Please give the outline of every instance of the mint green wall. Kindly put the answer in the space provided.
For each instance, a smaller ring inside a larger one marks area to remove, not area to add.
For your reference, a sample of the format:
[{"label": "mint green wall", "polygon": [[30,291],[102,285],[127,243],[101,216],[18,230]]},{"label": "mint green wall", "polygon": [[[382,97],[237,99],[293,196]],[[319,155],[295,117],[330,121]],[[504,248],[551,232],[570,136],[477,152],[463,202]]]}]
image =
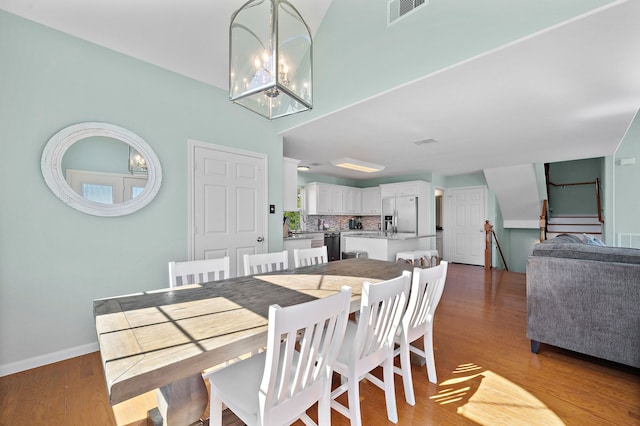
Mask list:
[{"label": "mint green wall", "polygon": [[448,188],[462,187],[483,186],[487,185],[486,179],[482,171],[478,171],[478,172],[460,175],[449,176],[445,177],[445,186]]},{"label": "mint green wall", "polygon": [[381,184],[390,183],[404,182],[409,181],[421,181],[432,182],[432,173],[424,171],[424,173],[410,174],[385,178],[376,178],[364,180],[359,182],[357,186],[362,187],[368,187],[377,186]]},{"label": "mint green wall", "polygon": [[519,1],[489,0],[485,1],[469,0],[432,1],[426,6],[387,27],[387,1],[347,0],[334,0],[314,38],[314,108],[310,113],[299,114],[286,118],[276,124],[281,129],[327,114],[337,109],[438,71],[519,39],[535,32],[612,2],[612,0],[549,0]]},{"label": "mint green wall", "polygon": [[602,194],[604,211],[603,216],[604,223],[603,226],[603,242],[607,245],[616,245],[616,241],[614,228],[615,220],[614,187],[615,189],[614,168],[614,156],[608,156],[604,158],[603,165],[603,175],[605,178],[605,183]]},{"label": "mint green wall", "polygon": [[[640,234],[640,220],[637,219],[640,214],[640,197],[639,193],[640,183],[640,114],[636,114],[635,118],[618,148],[615,153],[612,163],[614,186],[614,192],[613,196],[614,210],[613,216],[614,222],[615,238],[612,237],[611,243],[617,243],[617,235],[620,233],[631,233]],[[631,165],[620,165],[620,159],[635,158],[635,164]]]},{"label": "mint green wall", "polygon": [[[229,103],[225,92],[134,59],[29,22],[0,10],[0,140],[3,152],[0,162],[3,202],[0,230],[0,365],[96,341],[91,308],[93,299],[165,286],[167,260],[187,257],[187,141],[191,139],[268,154],[269,202],[277,206],[277,214],[269,216],[269,235],[281,235],[282,142],[272,129],[285,129],[461,61],[602,5],[612,0],[542,0],[522,2],[459,0],[433,3],[390,27],[386,26],[386,2],[334,0],[314,40],[314,110],[270,122]],[[145,139],[155,150],[163,166],[163,184],[157,197],[149,206],[127,217],[106,219],[84,215],[59,202],[43,183],[39,162],[45,142],[59,129],[82,121],[106,121],[130,129]],[[451,184],[475,185],[474,179],[451,177]],[[281,249],[281,239],[269,239],[269,250]]]},{"label": "mint green wall", "polygon": [[[591,185],[561,186],[549,186],[549,204],[552,216],[575,215],[597,215],[598,212],[597,207],[595,184]],[[549,166],[549,181],[557,185],[573,183],[592,182],[597,179],[602,180],[602,164],[603,158],[591,158],[587,159],[550,163]]]},{"label": "mint green wall", "polygon": [[76,142],[71,146],[67,150],[62,160],[62,170],[64,175],[68,168],[72,169],[102,172],[119,173],[128,173],[129,152],[129,148],[128,144],[115,139],[103,137],[93,137],[80,140]]},{"label": "mint green wall", "polygon": [[[96,342],[91,303],[95,299],[168,286],[167,261],[187,259],[187,140],[192,139],[268,154],[269,201],[279,206],[278,214],[269,216],[269,235],[281,235],[282,142],[272,129],[272,123],[228,102],[226,92],[44,27],[0,10],[0,120],[2,211],[0,223],[0,365]],[[146,140],[159,156],[163,170],[163,184],[156,199],[147,207],[131,215],[117,218],[100,218],[81,213],[60,202],[46,186],[40,170],[40,159],[47,140],[61,128],[84,121],[104,121],[130,129]],[[282,239],[270,238],[270,250],[282,249]]]},{"label": "mint green wall", "polygon": [[298,185],[303,187],[307,184],[313,182],[318,182],[338,185],[351,186],[358,187],[358,181],[349,179],[327,176],[304,172],[298,172]]},{"label": "mint green wall", "polygon": [[507,230],[506,235],[508,242],[509,251],[508,256],[508,266],[510,271],[515,272],[525,273],[527,260],[533,250],[534,245],[540,242],[539,237],[539,230],[535,229],[519,229],[513,228]]}]

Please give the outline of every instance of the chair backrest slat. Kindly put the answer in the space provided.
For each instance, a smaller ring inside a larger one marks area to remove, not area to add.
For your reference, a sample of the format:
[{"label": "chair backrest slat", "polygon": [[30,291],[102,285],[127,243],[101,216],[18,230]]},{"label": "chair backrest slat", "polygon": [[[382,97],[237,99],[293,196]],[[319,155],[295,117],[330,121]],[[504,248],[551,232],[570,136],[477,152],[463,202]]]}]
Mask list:
[{"label": "chair backrest slat", "polygon": [[306,249],[293,249],[294,263],[296,268],[304,266],[309,266],[328,262],[328,254],[326,246],[318,247]]},{"label": "chair backrest slat", "polygon": [[361,359],[372,356],[380,351],[392,350],[395,335],[406,308],[411,278],[411,272],[405,271],[402,276],[386,281],[374,284],[367,282],[363,282],[360,316],[353,349],[351,355],[357,359]]},{"label": "chair backrest slat", "polygon": [[448,264],[446,261],[442,261],[440,265],[430,268],[423,269],[419,268],[415,268],[413,274],[411,293],[407,308],[407,313],[403,319],[403,326],[408,330],[412,330],[416,329],[425,330],[429,323],[433,321],[436,309],[442,296],[446,279]]},{"label": "chair backrest slat", "polygon": [[198,284],[211,281],[215,281],[230,278],[230,265],[229,256],[221,258],[191,261],[177,262],[169,262],[169,283],[172,288],[182,285],[193,284]]},{"label": "chair backrest slat", "polygon": [[347,325],[352,290],[348,287],[343,287],[339,293],[325,298],[283,308],[273,304],[269,309],[268,339],[264,373],[262,379],[259,398],[265,419],[276,418],[281,420],[290,413],[297,413],[293,408],[299,400],[308,400],[312,397],[317,400],[323,392],[330,393],[332,366],[339,352]]},{"label": "chair backrest slat", "polygon": [[288,252],[286,251],[279,252],[255,254],[244,254],[243,258],[244,268],[244,273],[246,276],[288,269]]}]

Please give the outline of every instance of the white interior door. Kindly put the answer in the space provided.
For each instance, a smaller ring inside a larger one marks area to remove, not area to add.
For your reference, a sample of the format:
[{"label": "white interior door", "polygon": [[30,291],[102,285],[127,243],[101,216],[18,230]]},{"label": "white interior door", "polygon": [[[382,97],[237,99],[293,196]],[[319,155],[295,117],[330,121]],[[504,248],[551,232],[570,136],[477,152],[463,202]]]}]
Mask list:
[{"label": "white interior door", "polygon": [[226,147],[190,141],[191,199],[191,219],[192,252],[189,256],[195,260],[223,257],[228,255],[230,259],[231,276],[241,275],[243,254],[263,253],[267,244],[266,239],[267,202],[266,197],[266,155],[241,151]]},{"label": "white interior door", "polygon": [[477,265],[484,265],[484,255],[485,241],[484,224],[487,217],[486,204],[486,187],[473,187],[471,188],[455,188],[444,191],[444,198],[446,202],[443,227],[444,231],[446,260],[453,262]]}]

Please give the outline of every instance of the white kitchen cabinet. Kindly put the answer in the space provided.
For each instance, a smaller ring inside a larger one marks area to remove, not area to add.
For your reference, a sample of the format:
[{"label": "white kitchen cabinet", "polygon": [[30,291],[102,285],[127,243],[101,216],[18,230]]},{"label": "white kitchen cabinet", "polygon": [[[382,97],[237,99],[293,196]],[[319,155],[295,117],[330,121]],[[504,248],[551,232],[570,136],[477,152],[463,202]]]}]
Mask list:
[{"label": "white kitchen cabinet", "polygon": [[299,209],[297,203],[297,167],[300,161],[294,159],[283,157],[283,211],[298,211]]},{"label": "white kitchen cabinet", "polygon": [[362,210],[362,193],[359,188],[347,187],[343,187],[342,191],[343,195],[343,214],[361,214]]},{"label": "white kitchen cabinet", "polygon": [[343,214],[343,186],[313,182],[306,185],[307,214],[311,215],[328,214]]},{"label": "white kitchen cabinet", "polygon": [[410,181],[406,182],[403,182],[387,184],[380,184],[382,198],[396,196],[421,196],[427,192],[428,192],[429,184],[423,181]]},{"label": "white kitchen cabinet", "polygon": [[362,206],[361,215],[377,215],[381,214],[381,190],[379,186],[377,187],[363,188],[361,189],[362,199]]}]

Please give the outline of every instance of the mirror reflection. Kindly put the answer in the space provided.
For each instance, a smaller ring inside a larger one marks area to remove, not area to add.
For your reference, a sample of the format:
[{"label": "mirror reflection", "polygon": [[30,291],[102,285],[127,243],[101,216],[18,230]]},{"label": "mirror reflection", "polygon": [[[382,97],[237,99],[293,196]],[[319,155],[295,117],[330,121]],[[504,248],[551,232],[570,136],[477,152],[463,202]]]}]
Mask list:
[{"label": "mirror reflection", "polygon": [[92,136],[75,142],[66,151],[62,160],[62,171],[69,186],[77,193],[88,200],[104,204],[118,204],[132,199],[142,193],[148,181],[148,169],[145,158],[132,147],[123,141],[114,138],[103,136]]}]

